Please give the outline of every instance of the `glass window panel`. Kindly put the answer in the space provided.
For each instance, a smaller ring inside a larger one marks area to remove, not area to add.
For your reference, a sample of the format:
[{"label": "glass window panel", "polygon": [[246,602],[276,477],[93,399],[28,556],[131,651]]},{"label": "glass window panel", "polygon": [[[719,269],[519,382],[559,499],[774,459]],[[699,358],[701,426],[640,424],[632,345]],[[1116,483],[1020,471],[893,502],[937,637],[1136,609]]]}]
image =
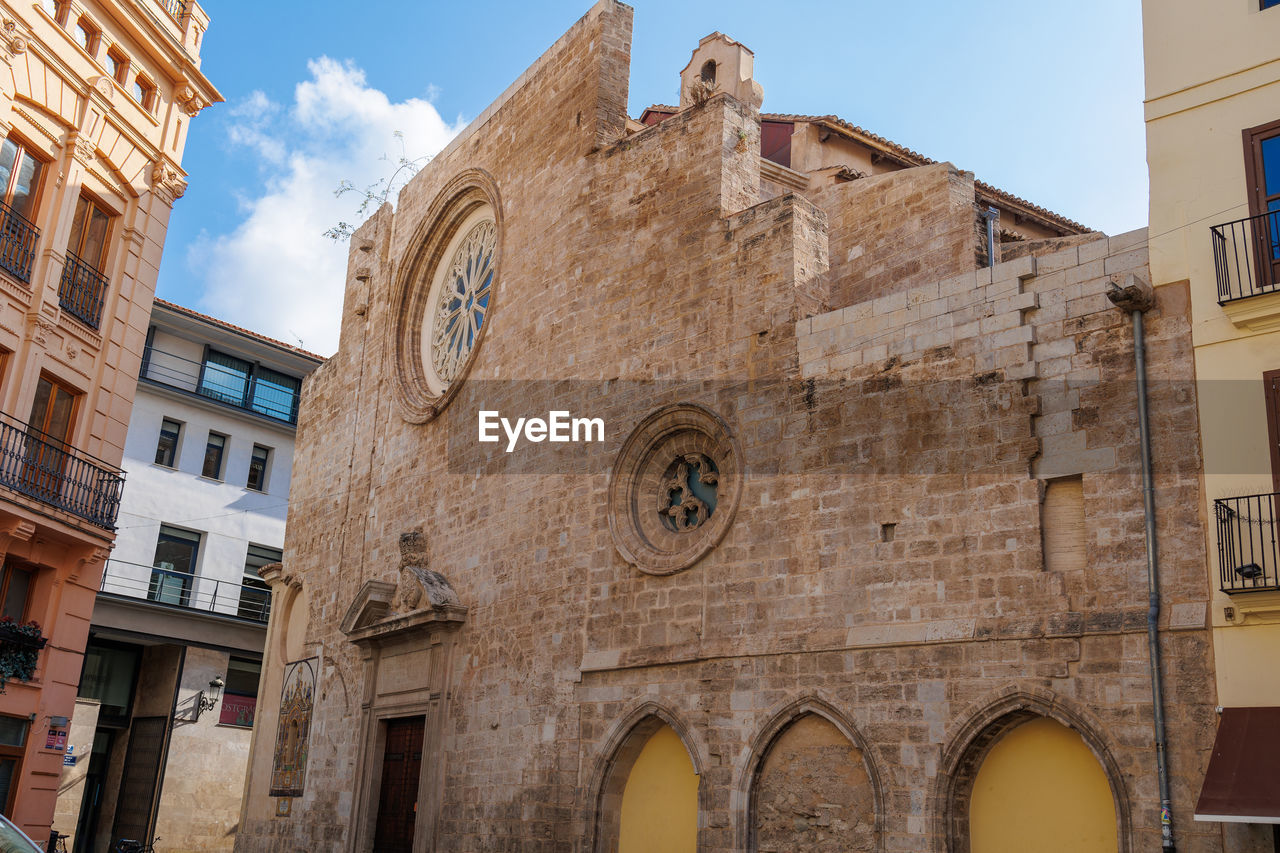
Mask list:
[{"label": "glass window panel", "polygon": [[208,437],[202,471],[203,476],[214,479],[221,479],[222,465],[225,446],[225,436],[210,432]]},{"label": "glass window panel", "polygon": [[265,368],[261,368],[255,380],[252,405],[252,410],[280,420],[292,421],[296,414],[297,400],[300,388],[300,380]]},{"label": "glass window panel", "polygon": [[0,192],[7,192],[8,187],[15,163],[20,153],[20,148],[11,138],[5,138],[0,149]]},{"label": "glass window panel", "polygon": [[166,526],[162,526],[159,534],[154,565],[161,568],[190,574],[194,571],[200,540],[200,534]]},{"label": "glass window panel", "polygon": [[135,78],[132,87],[132,95],[137,102],[145,106],[145,102],[146,90],[142,83],[141,78]]},{"label": "glass window panel", "polygon": [[102,702],[100,714],[110,716],[124,716],[129,709],[134,682],[140,659],[139,649],[90,644],[85,653],[84,665],[78,693],[79,697]]},{"label": "glass window panel", "polygon": [[0,618],[9,618],[17,622],[22,621],[25,614],[31,580],[31,572],[14,567],[6,568],[7,579],[3,602],[0,606]]},{"label": "glass window panel", "polygon": [[10,205],[16,212],[29,219],[33,218],[35,196],[38,186],[43,164],[39,161],[24,152],[19,163]]},{"label": "glass window panel", "polygon": [[[11,787],[17,764],[17,759],[11,758],[0,758],[0,807],[5,809],[6,816],[10,816],[6,805],[9,801]],[[23,849],[20,845],[25,843],[13,828],[6,824],[0,824],[0,843],[19,851]]]},{"label": "glass window panel", "polygon": [[180,438],[181,424],[169,419],[163,419],[156,451],[155,463],[168,467],[175,467],[177,447]]},{"label": "glass window panel", "polygon": [[91,203],[89,228],[80,255],[84,261],[100,271],[103,267],[108,226],[108,215]]},{"label": "glass window panel", "polygon": [[245,406],[246,404],[252,366],[248,362],[214,351],[210,351],[204,362],[199,389],[200,393],[237,406]]},{"label": "glass window panel", "polygon": [[26,717],[0,716],[0,745],[19,747],[24,747],[29,725],[29,721]]},{"label": "glass window panel", "polygon": [[77,201],[71,232],[68,243],[68,251],[80,256],[80,250],[84,235],[85,223],[91,206],[87,198],[82,196]]},{"label": "glass window panel", "polygon": [[1264,175],[1264,193],[1268,196],[1280,195],[1280,134],[1263,140],[1261,146]]},{"label": "glass window panel", "polygon": [[228,670],[226,675],[224,692],[238,695],[257,696],[262,666],[260,662],[231,658],[228,665]]},{"label": "glass window panel", "polygon": [[270,449],[259,445],[255,445],[252,452],[246,485],[249,489],[261,491],[264,489],[266,472],[270,453]]}]

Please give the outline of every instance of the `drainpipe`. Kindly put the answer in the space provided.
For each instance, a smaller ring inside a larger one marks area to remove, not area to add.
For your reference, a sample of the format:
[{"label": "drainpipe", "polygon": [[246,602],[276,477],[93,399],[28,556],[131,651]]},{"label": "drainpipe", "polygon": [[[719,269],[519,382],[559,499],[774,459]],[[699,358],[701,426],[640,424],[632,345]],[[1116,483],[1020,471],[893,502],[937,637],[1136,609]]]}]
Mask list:
[{"label": "drainpipe", "polygon": [[1109,284],[1107,296],[1118,308],[1129,313],[1132,319],[1136,368],[1147,564],[1148,600],[1147,633],[1148,637],[1150,678],[1152,690],[1153,720],[1161,812],[1162,850],[1173,852],[1175,848],[1172,832],[1172,817],[1169,781],[1158,624],[1160,609],[1158,561],[1148,405],[1144,326],[1144,313],[1155,303],[1151,285],[1132,274],[1113,276]]},{"label": "drainpipe", "polygon": [[996,264],[995,257],[995,223],[999,218],[999,210],[993,206],[989,206],[987,210],[980,213],[979,216],[986,221],[986,239],[988,267],[992,267]]}]

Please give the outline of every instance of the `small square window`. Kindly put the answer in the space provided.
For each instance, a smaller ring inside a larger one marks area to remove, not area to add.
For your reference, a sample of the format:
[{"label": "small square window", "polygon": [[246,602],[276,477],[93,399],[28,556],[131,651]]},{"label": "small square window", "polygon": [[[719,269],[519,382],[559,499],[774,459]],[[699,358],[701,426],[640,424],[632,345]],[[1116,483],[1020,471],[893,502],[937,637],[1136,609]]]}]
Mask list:
[{"label": "small square window", "polygon": [[155,464],[171,468],[176,467],[177,453],[181,432],[181,423],[165,418],[162,422],[155,457]]},{"label": "small square window", "polygon": [[202,470],[202,475],[207,478],[219,480],[222,478],[223,463],[226,443],[226,436],[211,431],[208,436]]},{"label": "small square window", "polygon": [[156,88],[149,80],[141,75],[137,75],[134,79],[131,93],[134,99],[147,111],[154,111],[156,96]]},{"label": "small square window", "polygon": [[85,18],[81,16],[73,29],[73,35],[77,42],[91,55],[95,54],[98,46],[99,38],[99,30]]},{"label": "small square window", "polygon": [[251,490],[264,491],[267,477],[271,449],[260,445],[255,444],[252,451],[246,487]]},{"label": "small square window", "polygon": [[128,79],[129,60],[121,53],[112,47],[107,54],[107,69],[112,78],[122,85],[127,85]]}]

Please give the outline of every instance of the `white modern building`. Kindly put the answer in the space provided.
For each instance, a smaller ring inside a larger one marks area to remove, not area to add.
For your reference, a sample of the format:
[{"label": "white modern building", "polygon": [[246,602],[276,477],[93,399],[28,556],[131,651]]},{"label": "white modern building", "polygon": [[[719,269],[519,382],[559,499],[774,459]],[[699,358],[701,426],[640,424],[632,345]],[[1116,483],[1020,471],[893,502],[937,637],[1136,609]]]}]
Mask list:
[{"label": "white modern building", "polygon": [[73,833],[72,850],[104,851],[121,838],[162,838],[164,849],[232,849],[255,708],[270,596],[256,570],[281,559],[301,381],[323,361],[318,356],[176,305],[156,299],[125,445],[125,479],[115,548],[108,561],[94,611],[54,828]]}]

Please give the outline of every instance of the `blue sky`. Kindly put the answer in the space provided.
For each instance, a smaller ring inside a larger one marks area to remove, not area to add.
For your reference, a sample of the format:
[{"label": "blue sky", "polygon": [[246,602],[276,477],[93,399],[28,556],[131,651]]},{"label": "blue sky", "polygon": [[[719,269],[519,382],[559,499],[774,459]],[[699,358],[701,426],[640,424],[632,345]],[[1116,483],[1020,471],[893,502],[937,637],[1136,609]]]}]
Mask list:
[{"label": "blue sky", "polygon": [[[590,7],[588,0],[432,2],[250,2],[246,0],[204,0],[212,21],[204,43],[202,69],[227,98],[194,120],[183,164],[190,176],[190,188],[174,209],[158,284],[160,296],[325,354],[335,351],[346,249],[321,236],[336,221],[355,219],[356,198],[334,199],[332,191],[343,178],[365,186],[394,168],[381,156],[400,156],[399,130],[410,157],[433,153],[483,109]],[[920,1],[913,4],[794,1],[720,4],[635,0],[629,111],[636,117],[649,103],[672,103],[678,96],[678,75],[701,36],[719,30],[752,48],[766,112],[834,114],[935,159],[950,161],[981,179],[1109,234],[1146,225],[1147,178],[1143,143],[1140,11],[1138,0],[1081,0],[1065,5],[1033,0]]]}]

